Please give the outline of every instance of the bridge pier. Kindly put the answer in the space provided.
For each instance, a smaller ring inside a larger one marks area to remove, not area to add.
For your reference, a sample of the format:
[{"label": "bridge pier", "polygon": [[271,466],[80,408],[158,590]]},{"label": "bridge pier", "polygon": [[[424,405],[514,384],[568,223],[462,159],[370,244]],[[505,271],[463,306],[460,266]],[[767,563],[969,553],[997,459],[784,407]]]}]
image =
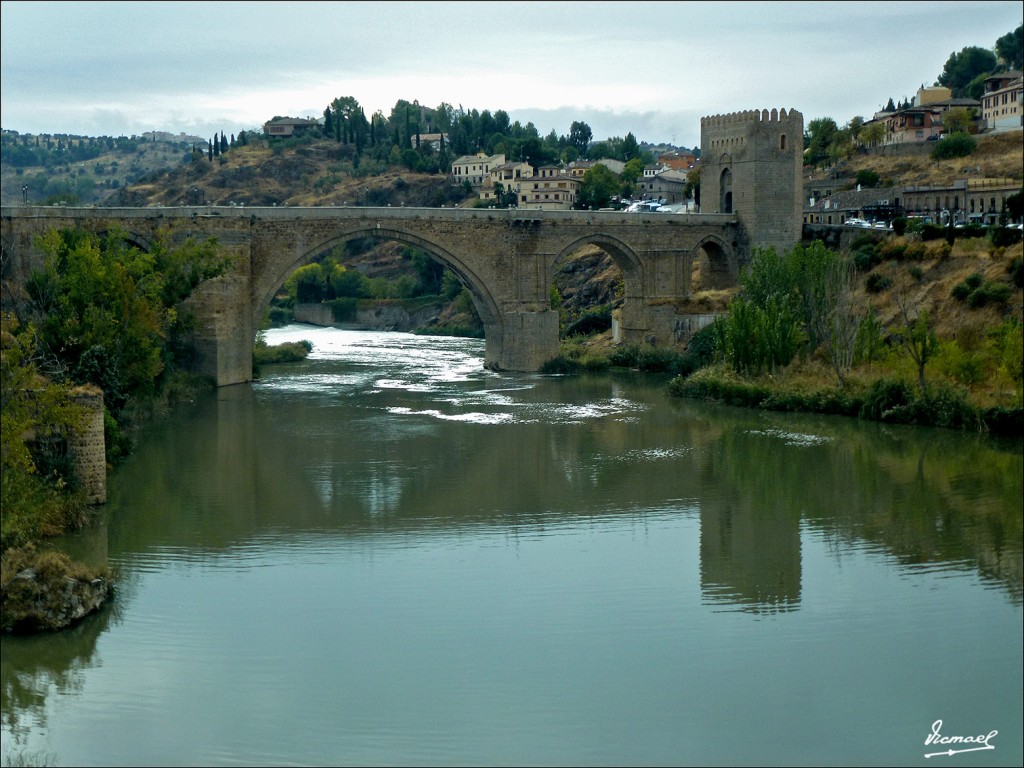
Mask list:
[{"label": "bridge pier", "polygon": [[557,310],[538,311],[508,311],[503,314],[499,322],[485,327],[485,367],[492,370],[519,371],[538,371],[545,362],[559,356],[559,324]]},{"label": "bridge pier", "polygon": [[211,377],[219,387],[252,381],[252,355],[256,330],[253,326],[251,311],[239,311],[240,307],[250,307],[249,282],[244,276],[223,276],[202,283],[184,303],[186,310],[192,312],[195,320],[192,342],[195,356],[192,367],[195,372]]}]

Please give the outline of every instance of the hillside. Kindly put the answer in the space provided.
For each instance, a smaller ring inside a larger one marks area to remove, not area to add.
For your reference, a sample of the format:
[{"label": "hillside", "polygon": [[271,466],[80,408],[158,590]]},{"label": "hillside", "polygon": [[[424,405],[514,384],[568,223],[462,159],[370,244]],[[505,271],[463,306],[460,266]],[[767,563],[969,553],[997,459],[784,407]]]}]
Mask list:
[{"label": "hillside", "polygon": [[858,171],[869,170],[876,172],[880,178],[879,186],[893,186],[902,187],[946,184],[953,180],[967,178],[1009,178],[1021,181],[1024,177],[1024,141],[1020,132],[976,136],[977,148],[967,157],[934,161],[927,153],[935,144],[929,143],[922,154],[887,154],[883,151],[872,151],[856,154],[830,168],[817,170],[810,174],[812,179],[828,178],[849,179],[849,189],[856,185],[855,178]]},{"label": "hillside", "polygon": [[132,205],[287,205],[291,206],[378,205],[438,207],[462,202],[464,198],[461,188],[449,186],[442,174],[420,174],[390,169],[382,175],[362,175],[351,165],[351,148],[328,140],[320,140],[304,145],[282,149],[273,149],[261,142],[233,149],[210,162],[205,157],[150,177],[130,187],[127,193]]}]

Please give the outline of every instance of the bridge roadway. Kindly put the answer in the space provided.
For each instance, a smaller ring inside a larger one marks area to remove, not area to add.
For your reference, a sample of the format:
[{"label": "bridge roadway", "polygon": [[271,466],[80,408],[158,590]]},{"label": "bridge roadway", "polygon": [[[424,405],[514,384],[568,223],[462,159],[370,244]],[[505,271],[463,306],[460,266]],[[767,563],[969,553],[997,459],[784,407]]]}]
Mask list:
[{"label": "bridge roadway", "polygon": [[485,329],[485,365],[496,370],[533,371],[558,354],[558,316],[550,307],[550,287],[562,261],[586,244],[596,245],[608,253],[624,274],[624,302],[618,320],[618,339],[625,343],[645,341],[661,347],[679,342],[685,322],[675,311],[679,301],[690,295],[693,260],[700,259],[702,288],[731,286],[750,250],[735,214],[683,214],[440,208],[183,206],[134,208],[9,207],[0,209],[0,225],[5,291],[15,291],[42,261],[34,237],[50,229],[79,228],[94,232],[123,231],[129,241],[146,250],[160,236],[174,242],[215,239],[233,259],[231,272],[201,285],[187,302],[198,320],[194,341],[201,371],[215,377],[220,386],[252,379],[251,351],[256,332],[274,294],[294,270],[354,238],[375,237],[418,247],[453,271],[470,292]]}]

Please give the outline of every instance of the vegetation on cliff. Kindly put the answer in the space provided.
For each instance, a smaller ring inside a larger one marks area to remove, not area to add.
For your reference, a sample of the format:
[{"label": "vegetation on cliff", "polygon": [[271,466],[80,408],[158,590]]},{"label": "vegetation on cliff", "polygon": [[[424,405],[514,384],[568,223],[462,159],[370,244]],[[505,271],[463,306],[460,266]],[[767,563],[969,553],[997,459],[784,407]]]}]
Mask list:
[{"label": "vegetation on cliff", "polygon": [[[33,274],[27,287],[27,300],[18,306],[18,316],[4,312],[2,334],[2,460],[0,546],[5,567],[0,596],[5,616],[19,616],[17,626],[46,626],[50,619],[29,620],[26,605],[11,606],[18,596],[51,594],[37,576],[55,569],[50,560],[33,567],[34,557],[27,554],[38,540],[87,523],[91,511],[81,498],[67,448],[67,438],[83,417],[71,400],[75,387],[92,386],[101,390],[105,407],[104,428],[108,461],[115,461],[129,451],[131,427],[158,402],[186,396],[198,384],[182,372],[191,320],[181,309],[181,303],[200,282],[222,273],[228,265],[214,241],[198,245],[190,241],[174,248],[158,241],[148,254],[126,243],[122,234],[113,231],[102,238],[82,231],[50,231],[38,241],[46,256],[45,268]],[[82,601],[91,587],[66,591],[66,597]],[[86,581],[105,578],[106,574],[92,574]],[[74,617],[74,612],[53,614]]]}]

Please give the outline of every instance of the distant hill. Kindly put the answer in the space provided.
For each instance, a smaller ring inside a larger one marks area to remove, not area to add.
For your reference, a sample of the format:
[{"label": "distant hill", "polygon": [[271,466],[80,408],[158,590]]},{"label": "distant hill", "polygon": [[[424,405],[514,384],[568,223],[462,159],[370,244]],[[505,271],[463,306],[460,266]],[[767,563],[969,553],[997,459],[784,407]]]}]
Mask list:
[{"label": "distant hill", "polygon": [[149,175],[179,166],[191,156],[192,141],[197,138],[163,133],[150,134],[144,137],[94,137],[59,135],[23,135],[5,130],[0,136],[0,202],[5,205],[58,203],[63,200],[70,204],[89,205],[98,204],[125,187],[141,180]]}]

